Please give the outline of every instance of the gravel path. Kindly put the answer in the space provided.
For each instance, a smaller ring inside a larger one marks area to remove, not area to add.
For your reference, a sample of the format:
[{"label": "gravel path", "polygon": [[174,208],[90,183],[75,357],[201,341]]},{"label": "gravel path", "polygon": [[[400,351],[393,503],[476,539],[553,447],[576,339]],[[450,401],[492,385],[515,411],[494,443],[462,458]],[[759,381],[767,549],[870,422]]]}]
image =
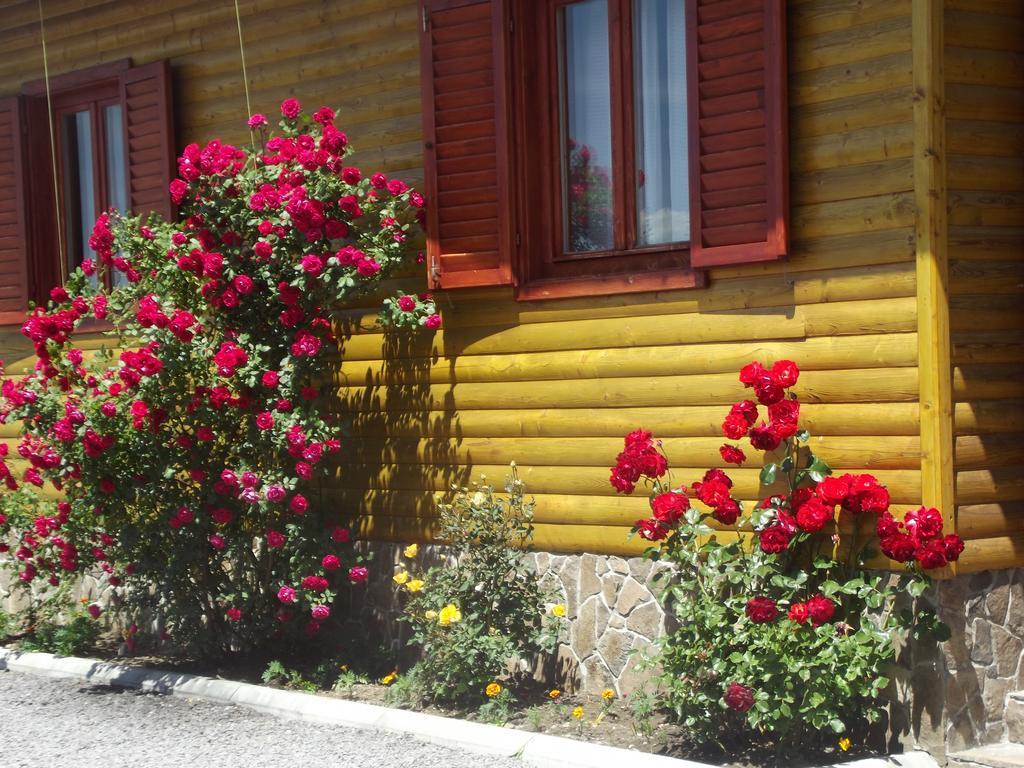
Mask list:
[{"label": "gravel path", "polygon": [[0,766],[7,768],[210,768],[440,768],[521,768],[522,764],[514,760],[459,752],[400,735],[276,719],[244,708],[218,705],[202,701],[88,684],[71,680],[58,680],[25,673],[0,671]]}]

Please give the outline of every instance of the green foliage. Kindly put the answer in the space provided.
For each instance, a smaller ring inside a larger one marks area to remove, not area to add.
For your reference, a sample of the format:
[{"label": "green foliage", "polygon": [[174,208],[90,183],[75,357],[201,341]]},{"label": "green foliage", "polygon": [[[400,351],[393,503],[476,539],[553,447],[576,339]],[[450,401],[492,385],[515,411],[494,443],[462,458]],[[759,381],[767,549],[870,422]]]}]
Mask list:
[{"label": "green foliage", "polygon": [[271,660],[262,674],[261,678],[264,684],[273,684],[292,689],[313,693],[321,689],[317,681],[305,678],[300,671],[287,668],[278,660]]},{"label": "green foliage", "polygon": [[[400,581],[407,596],[402,619],[412,625],[412,640],[423,652],[412,676],[419,698],[456,704],[482,701],[487,684],[503,676],[510,661],[540,652],[551,652],[557,643],[560,621],[546,610],[547,595],[526,559],[532,535],[533,502],[524,499],[524,488],[514,465],[505,487],[507,499],[496,495],[492,485],[482,484],[457,490],[450,501],[439,505],[441,538],[451,548],[452,560],[443,567],[434,567],[420,580]],[[416,592],[408,588],[414,581],[423,583]]]},{"label": "green foliage", "polygon": [[488,697],[486,701],[479,708],[477,713],[479,718],[482,722],[500,726],[504,726],[511,718],[515,700],[510,691],[507,687],[502,687],[496,695]]},{"label": "green foliage", "polygon": [[47,619],[37,622],[29,635],[20,640],[19,646],[22,650],[48,652],[63,656],[72,656],[81,655],[94,649],[100,633],[100,624],[89,616],[76,612],[65,622],[54,619]]}]

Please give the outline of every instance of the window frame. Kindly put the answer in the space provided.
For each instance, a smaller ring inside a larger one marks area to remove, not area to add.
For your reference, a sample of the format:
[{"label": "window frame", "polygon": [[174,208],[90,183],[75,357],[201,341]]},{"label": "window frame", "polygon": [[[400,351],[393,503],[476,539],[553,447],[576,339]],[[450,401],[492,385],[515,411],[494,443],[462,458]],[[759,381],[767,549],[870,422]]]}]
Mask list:
[{"label": "window frame", "polygon": [[[88,111],[90,118],[91,140],[91,159],[93,163],[93,192],[95,204],[94,219],[112,207],[107,174],[106,107],[116,105],[121,107],[120,129],[124,148],[128,141],[124,105],[121,98],[119,80],[109,79],[54,95],[52,101],[56,155],[58,200],[57,209],[60,215],[62,230],[65,234],[65,259],[70,263],[71,243],[67,240],[69,208],[66,198],[68,169],[65,165],[65,154],[63,122],[65,117],[79,112]],[[96,264],[97,274],[107,289],[112,287],[113,273],[100,264]],[[130,173],[125,152],[124,178],[127,186]],[[80,262],[74,265],[66,262],[65,267],[69,272],[80,266]]]},{"label": "window frame", "polygon": [[[67,114],[89,108],[94,161],[94,194],[100,212],[107,209],[106,187],[105,142],[99,130],[103,125],[104,117],[96,113],[105,105],[116,103],[122,105],[122,130],[126,151],[125,181],[130,186],[130,159],[128,152],[127,110],[124,103],[121,84],[123,75],[132,68],[130,58],[123,59],[54,76],[49,79],[49,94],[45,78],[28,82],[22,86],[21,94],[38,105],[34,113],[37,122],[30,125],[28,141],[31,166],[38,170],[45,167],[46,183],[29,185],[26,196],[27,204],[36,211],[46,211],[43,215],[36,214],[33,230],[34,240],[30,258],[45,253],[55,254],[53,258],[31,264],[29,295],[37,301],[45,301],[48,288],[61,283],[61,276],[73,270],[69,263],[70,243],[64,242],[64,265],[60,264],[61,253],[54,225],[59,215],[60,237],[65,238],[67,231],[67,208],[65,204],[65,174],[61,118]],[[51,153],[49,120],[52,114],[55,156]],[[105,285],[109,288],[110,274],[101,273]],[[50,174],[56,172],[56,199]]]},{"label": "window frame", "polygon": [[[511,18],[522,22],[513,26],[512,81],[514,147],[521,149],[513,159],[518,215],[515,222],[517,299],[538,299],[702,287],[705,276],[690,269],[690,241],[637,246],[637,193],[629,179],[636,179],[635,109],[633,45],[633,0],[608,0],[610,87],[612,119],[612,163],[613,249],[590,252],[565,252],[561,112],[564,95],[560,75],[561,44],[558,17],[563,8],[580,0],[546,0],[540,11],[528,0],[515,0]],[[687,55],[687,111],[695,107],[696,74]],[[691,167],[687,180],[692,196],[694,175]],[[687,153],[692,167],[693,154],[688,145]],[[686,3],[688,26],[691,3]]]}]

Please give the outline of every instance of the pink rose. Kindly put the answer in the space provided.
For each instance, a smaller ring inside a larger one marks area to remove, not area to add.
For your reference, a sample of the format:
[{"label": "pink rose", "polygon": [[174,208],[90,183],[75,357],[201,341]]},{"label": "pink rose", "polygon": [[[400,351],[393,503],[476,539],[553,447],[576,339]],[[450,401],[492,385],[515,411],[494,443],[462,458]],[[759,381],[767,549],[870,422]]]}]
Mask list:
[{"label": "pink rose", "polygon": [[277,594],[279,601],[284,604],[290,604],[295,602],[296,596],[296,592],[292,587],[285,585],[280,588]]},{"label": "pink rose", "polygon": [[312,618],[319,621],[326,620],[330,614],[330,609],[327,605],[319,604],[312,607],[311,612]]},{"label": "pink rose", "polygon": [[362,583],[366,581],[368,577],[368,569],[363,566],[354,566],[349,569],[349,580],[353,583]]}]

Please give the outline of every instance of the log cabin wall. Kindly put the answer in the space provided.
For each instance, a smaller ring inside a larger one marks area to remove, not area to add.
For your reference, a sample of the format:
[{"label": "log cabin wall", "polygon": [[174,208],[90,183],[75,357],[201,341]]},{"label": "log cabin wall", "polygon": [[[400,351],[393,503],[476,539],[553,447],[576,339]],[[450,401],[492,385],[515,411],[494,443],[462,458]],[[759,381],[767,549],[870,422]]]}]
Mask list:
[{"label": "log cabin wall", "polygon": [[[377,539],[424,540],[431,534],[432,494],[482,474],[498,484],[513,459],[537,502],[536,545],[542,549],[626,554],[642,549],[625,538],[630,524],[646,510],[646,499],[615,496],[606,477],[625,433],[642,425],[664,438],[679,481],[692,482],[702,469],[719,463],[720,422],[729,404],[743,395],[735,371],[749,360],[792,357],[805,369],[798,389],[817,449],[840,471],[871,471],[889,485],[897,509],[913,506],[921,499],[915,276],[911,0],[865,0],[859,3],[791,0],[788,11],[792,252],[782,263],[714,269],[706,289],[543,302],[516,302],[507,289],[456,293],[440,298],[446,327],[430,339],[401,340],[374,332],[369,309],[348,312],[344,360],[327,373],[337,384],[339,413],[355,438],[323,497]],[[418,17],[413,0],[351,0],[331,2],[240,0],[253,109],[271,114],[285,96],[340,107],[339,123],[356,147],[358,164],[417,182],[422,179]],[[94,0],[47,0],[46,25],[51,75],[129,56],[137,64],[168,58],[173,68],[177,141],[246,141],[245,106],[233,2],[169,0],[154,6]],[[971,188],[952,220],[972,246],[952,245],[957,297],[993,293],[992,322],[1006,324],[1007,284],[1019,278],[1019,250],[977,226],[1009,226],[1008,189]],[[978,390],[957,407],[957,431],[966,440],[959,467],[964,481],[982,471],[976,448],[994,444],[1010,419],[990,398],[1016,394],[1007,344],[965,346],[957,336],[958,380],[998,368],[1002,379],[977,378]],[[36,2],[11,3],[0,21],[0,97],[43,75]],[[965,102],[958,120],[996,133],[1005,149],[963,165],[970,179],[1000,178],[1020,130],[998,122],[1020,120],[1020,109],[1004,104],[1005,118],[991,117],[961,88]],[[740,497],[751,501],[764,493],[754,468],[734,471]],[[0,355],[9,361],[28,352],[15,327],[0,334]],[[958,333],[993,330],[976,312],[954,313],[983,326],[957,325]],[[986,60],[977,66],[982,78],[1020,76],[1019,57],[1010,74],[993,75]],[[976,272],[994,263],[1012,278],[994,280]],[[963,504],[996,503],[998,498],[976,494],[960,497]],[[986,57],[1012,52],[991,46],[978,52]],[[417,275],[401,282],[409,290],[423,284]],[[1007,40],[998,25],[988,39]]]},{"label": "log cabin wall", "polygon": [[1024,5],[984,0],[947,0],[945,11],[945,71],[947,171],[949,206],[950,312],[952,344],[956,497],[959,531],[969,542],[965,568],[1019,566],[1024,560],[1024,389],[1024,307],[1021,302],[1024,287]]}]

